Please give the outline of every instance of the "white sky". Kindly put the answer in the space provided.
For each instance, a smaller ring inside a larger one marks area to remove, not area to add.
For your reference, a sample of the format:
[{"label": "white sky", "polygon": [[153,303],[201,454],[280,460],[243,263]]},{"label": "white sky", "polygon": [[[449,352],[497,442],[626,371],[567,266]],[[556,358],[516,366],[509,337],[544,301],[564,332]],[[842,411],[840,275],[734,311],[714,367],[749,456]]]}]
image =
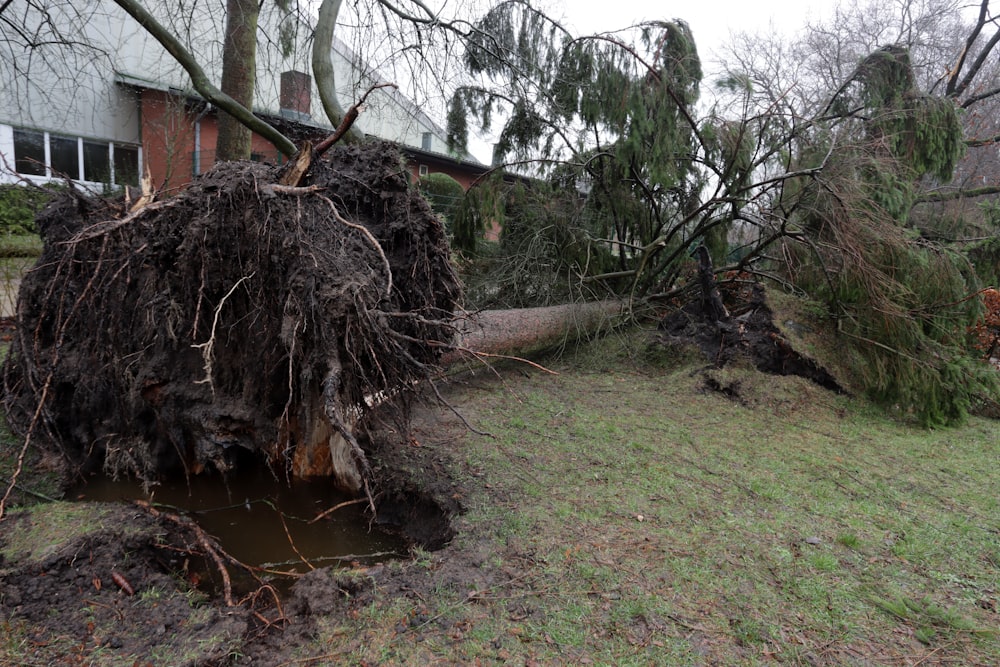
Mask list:
[{"label": "white sky", "polygon": [[[653,0],[550,0],[539,4],[553,18],[562,19],[575,34],[590,34],[617,30],[647,20],[661,20],[682,19],[691,27],[707,79],[715,70],[716,54],[727,41],[732,32],[759,32],[772,30],[792,35],[809,21],[816,22],[829,15],[837,1],[833,0],[696,0],[657,2]],[[492,149],[488,139],[477,138],[473,134],[470,138],[470,150],[480,160],[488,163]]]},{"label": "white sky", "polygon": [[732,31],[758,32],[773,27],[782,33],[793,34],[808,21],[817,21],[836,4],[835,0],[698,0],[655,2],[647,0],[550,0],[552,12],[558,16],[561,11],[567,22],[583,34],[613,30],[647,20],[661,20],[682,19],[690,25],[703,62],[711,61],[714,52],[725,42]]}]

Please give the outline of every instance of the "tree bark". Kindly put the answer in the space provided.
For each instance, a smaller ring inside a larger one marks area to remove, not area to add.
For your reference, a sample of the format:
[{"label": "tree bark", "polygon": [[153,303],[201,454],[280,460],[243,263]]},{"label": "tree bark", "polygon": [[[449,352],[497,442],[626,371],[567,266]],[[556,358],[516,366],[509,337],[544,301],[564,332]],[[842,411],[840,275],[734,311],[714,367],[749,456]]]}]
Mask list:
[{"label": "tree bark", "polygon": [[699,281],[702,291],[702,304],[704,311],[710,315],[716,323],[724,323],[729,321],[730,315],[724,304],[714,276],[714,270],[710,254],[705,246],[701,245],[695,251],[698,261],[698,269]]},{"label": "tree bark", "polygon": [[[335,127],[339,127],[345,119],[345,111],[339,100],[336,88],[335,74],[331,55],[334,33],[342,0],[323,0],[318,13],[314,37],[312,57],[312,67],[322,106],[331,124]],[[349,142],[361,141],[365,136],[351,124],[347,128],[344,139]]]},{"label": "tree bark", "polygon": [[[227,0],[227,21],[223,49],[222,91],[248,110],[252,110],[255,83],[256,37],[259,9],[257,0]],[[219,131],[216,149],[216,161],[248,160],[251,156],[252,132],[239,118],[223,112],[218,119]]]},{"label": "tree bark", "polygon": [[522,309],[482,311],[468,314],[460,326],[456,344],[459,349],[444,356],[441,365],[455,365],[475,354],[490,356],[525,356],[583,338],[614,327],[620,320],[624,302],[614,300]]}]

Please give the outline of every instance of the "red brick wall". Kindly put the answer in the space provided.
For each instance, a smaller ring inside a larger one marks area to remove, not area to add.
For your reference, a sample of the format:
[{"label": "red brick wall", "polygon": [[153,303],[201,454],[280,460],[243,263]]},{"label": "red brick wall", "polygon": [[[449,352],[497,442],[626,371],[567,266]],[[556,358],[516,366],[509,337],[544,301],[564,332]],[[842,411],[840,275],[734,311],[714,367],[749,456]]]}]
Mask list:
[{"label": "red brick wall", "polygon": [[151,175],[154,187],[158,189],[175,188],[191,180],[193,151],[195,143],[193,119],[186,109],[182,99],[164,92],[146,89],[141,92],[142,141],[144,165]]},{"label": "red brick wall", "polygon": [[[218,132],[215,111],[202,115],[198,107],[185,103],[184,99],[164,92],[146,89],[141,92],[142,140],[144,164],[149,170],[154,186],[159,190],[179,188],[192,180],[194,173],[194,155],[196,147],[195,121],[199,119],[200,129],[199,167],[202,174],[214,164]],[[467,190],[482,176],[454,167],[437,164],[427,164],[428,173],[445,173],[454,178]],[[252,140],[252,150],[256,159],[279,164],[286,160],[270,142],[255,134]],[[420,165],[419,158],[410,158],[407,162],[413,181],[417,181]]]}]

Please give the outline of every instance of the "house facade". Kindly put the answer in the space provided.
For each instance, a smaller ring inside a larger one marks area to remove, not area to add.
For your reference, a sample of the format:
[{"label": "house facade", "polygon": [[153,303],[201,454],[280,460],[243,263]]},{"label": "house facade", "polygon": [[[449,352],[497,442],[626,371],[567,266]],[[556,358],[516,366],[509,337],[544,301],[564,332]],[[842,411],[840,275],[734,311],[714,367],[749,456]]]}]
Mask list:
[{"label": "house facade", "polygon": [[[0,52],[0,183],[26,179],[38,183],[69,178],[93,190],[139,184],[140,175],[149,173],[157,190],[178,188],[209,168],[215,159],[217,116],[221,112],[197,95],[187,74],[155,39],[111,0],[56,4],[48,16],[36,16],[35,35],[56,31],[45,40],[35,39],[36,45],[10,43]],[[311,28],[294,7],[281,9],[281,3],[262,3],[257,54],[254,113],[291,133],[318,136],[333,131],[318,102],[318,91],[308,73]],[[490,169],[467,155],[448,154],[445,131],[396,88],[382,88],[373,92],[355,126],[365,134],[398,143],[415,178],[425,173],[446,172],[467,187]],[[217,82],[221,71],[221,41],[225,23],[225,0],[194,4],[189,13],[181,16],[172,0],[151,0],[146,6],[196,56],[210,80]],[[346,108],[374,84],[387,80],[363,63],[343,42],[335,41],[332,58],[339,97]],[[253,141],[253,159],[280,163],[284,159],[268,141],[256,136]],[[39,47],[37,41],[63,43]]]}]

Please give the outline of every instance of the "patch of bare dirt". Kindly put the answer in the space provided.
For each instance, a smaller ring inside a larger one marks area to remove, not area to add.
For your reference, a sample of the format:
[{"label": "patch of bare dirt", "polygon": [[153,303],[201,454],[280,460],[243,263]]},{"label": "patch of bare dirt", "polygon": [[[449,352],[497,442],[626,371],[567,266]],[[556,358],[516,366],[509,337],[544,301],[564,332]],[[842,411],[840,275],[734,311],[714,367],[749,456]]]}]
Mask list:
[{"label": "patch of bare dirt", "polygon": [[[793,375],[806,378],[826,389],[841,393],[843,389],[832,374],[816,362],[796,350],[793,343],[775,326],[764,288],[758,284],[730,286],[719,291],[727,312],[722,317],[703,300],[693,300],[665,315],[659,324],[660,342],[667,347],[696,346],[715,369],[740,362],[748,362],[762,372],[780,375]],[[720,385],[715,378],[706,375],[706,387],[737,400],[739,394],[738,387]]]},{"label": "patch of bare dirt", "polygon": [[193,581],[198,555],[192,534],[128,505],[96,505],[57,503],[13,513],[5,519],[0,544],[0,611],[8,637],[21,645],[18,655],[23,664],[102,664],[113,656],[121,660],[133,655],[137,664],[143,664],[152,656],[162,656],[163,664],[200,665],[224,659],[249,631],[251,615],[247,607],[233,608],[207,604],[208,593],[199,593]]}]

